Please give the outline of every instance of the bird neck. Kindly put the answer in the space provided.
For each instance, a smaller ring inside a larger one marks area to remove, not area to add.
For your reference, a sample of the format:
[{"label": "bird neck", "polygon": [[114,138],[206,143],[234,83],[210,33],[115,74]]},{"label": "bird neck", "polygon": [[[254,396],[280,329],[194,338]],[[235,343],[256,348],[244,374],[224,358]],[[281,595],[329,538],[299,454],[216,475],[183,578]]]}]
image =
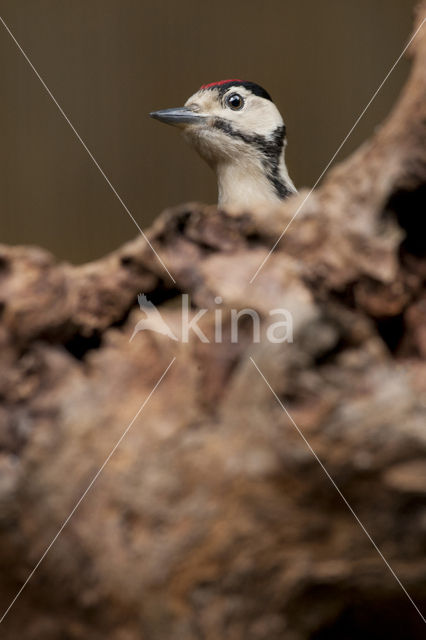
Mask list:
[{"label": "bird neck", "polygon": [[229,162],[218,164],[216,170],[218,185],[218,204],[222,206],[229,205],[245,207],[267,202],[278,202],[284,199],[296,190],[288,174],[284,159],[284,153],[272,163],[270,158],[259,157],[246,159],[242,164]]}]

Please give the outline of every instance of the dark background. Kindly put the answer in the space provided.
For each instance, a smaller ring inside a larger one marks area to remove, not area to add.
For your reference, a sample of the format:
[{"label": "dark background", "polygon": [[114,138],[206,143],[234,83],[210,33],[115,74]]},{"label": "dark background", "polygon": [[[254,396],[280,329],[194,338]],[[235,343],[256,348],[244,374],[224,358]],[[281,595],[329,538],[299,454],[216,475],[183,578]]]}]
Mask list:
[{"label": "dark background", "polygon": [[[163,208],[188,200],[215,202],[217,185],[211,172],[173,129],[148,119],[150,110],[181,105],[202,83],[230,77],[255,80],[272,94],[287,123],[289,142],[287,158],[290,172],[298,188],[313,184],[403,48],[412,29],[414,0],[266,0],[262,2],[242,0],[205,2],[188,0],[146,2],[137,0],[0,0],[0,13],[141,226],[146,227]],[[138,232],[1,24],[0,29],[0,177],[1,203],[0,242],[41,245],[53,251],[58,257],[77,262],[98,258]],[[339,160],[361,143],[389,111],[407,75],[409,62],[402,60],[340,154]]]}]

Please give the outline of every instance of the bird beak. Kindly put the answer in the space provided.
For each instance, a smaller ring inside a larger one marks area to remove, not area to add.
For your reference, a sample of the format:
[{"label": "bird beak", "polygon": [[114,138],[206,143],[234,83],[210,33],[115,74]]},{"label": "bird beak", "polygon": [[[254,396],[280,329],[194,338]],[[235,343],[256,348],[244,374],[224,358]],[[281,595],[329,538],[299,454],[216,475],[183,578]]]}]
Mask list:
[{"label": "bird beak", "polygon": [[187,107],[179,107],[177,108],[165,109],[153,112],[148,115],[153,118],[170,125],[179,126],[198,124],[202,124],[206,119],[206,117],[198,113]]}]

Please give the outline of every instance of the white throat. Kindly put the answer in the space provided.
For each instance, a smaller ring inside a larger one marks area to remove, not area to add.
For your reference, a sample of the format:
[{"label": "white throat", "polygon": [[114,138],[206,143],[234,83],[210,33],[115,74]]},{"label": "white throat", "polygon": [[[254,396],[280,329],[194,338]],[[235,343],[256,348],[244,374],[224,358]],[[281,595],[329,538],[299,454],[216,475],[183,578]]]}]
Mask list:
[{"label": "white throat", "polygon": [[218,196],[218,204],[222,206],[226,205],[245,206],[267,201],[275,201],[279,200],[270,183],[261,168],[253,166],[249,167],[241,166],[233,164],[226,164],[217,166]]},{"label": "white throat", "polygon": [[[216,173],[218,185],[218,204],[245,207],[267,202],[274,203],[280,202],[296,190],[288,175],[285,160],[286,130],[282,117],[268,94],[256,84],[230,80],[222,83],[204,86],[186,102],[185,108],[189,109],[189,123],[184,129],[184,135]],[[239,103],[234,110],[232,105],[226,101],[234,97]],[[220,86],[225,85],[225,92]]]},{"label": "white throat", "polygon": [[[241,163],[229,162],[224,162],[217,165],[216,170],[218,186],[218,204],[222,206],[229,205],[241,207],[245,207],[267,202],[278,202],[282,200],[261,162],[250,158],[250,161]],[[283,183],[290,193],[296,193],[294,185],[289,177],[283,155],[280,160],[277,178]]]}]

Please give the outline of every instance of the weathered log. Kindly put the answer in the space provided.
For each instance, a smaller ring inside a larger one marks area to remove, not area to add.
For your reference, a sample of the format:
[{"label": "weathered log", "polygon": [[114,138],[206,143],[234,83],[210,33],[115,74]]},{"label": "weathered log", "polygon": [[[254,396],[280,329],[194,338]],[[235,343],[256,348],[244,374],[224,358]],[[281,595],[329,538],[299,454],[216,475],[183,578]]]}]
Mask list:
[{"label": "weathered log", "polygon": [[[303,192],[280,206],[253,211],[223,211],[193,203],[163,213],[147,233],[176,282],[172,282],[142,236],[106,257],[83,267],[60,263],[39,247],[0,247],[0,395],[0,521],[1,605],[6,609],[170,363],[169,370],[5,618],[0,629],[3,638],[48,639],[65,638],[256,640],[323,638],[424,638],[424,622],[253,364],[251,356],[421,611],[426,615],[426,363],[426,249],[424,216],[426,200],[426,26],[411,45],[412,74],[394,110],[372,138],[347,160],[330,171],[323,185],[312,193],[257,276],[250,280],[309,192]],[[203,344],[193,333],[187,343],[150,331],[140,331],[128,342],[141,315],[135,300],[141,291],[155,304],[170,328],[179,336],[181,294],[190,294],[193,314],[208,307],[199,325],[211,341]],[[292,314],[294,341],[272,344],[263,335],[270,309],[285,308]],[[255,308],[263,319],[262,342],[253,344],[251,323],[240,323],[238,343],[230,341],[230,309]],[[223,342],[215,342],[216,310],[222,309]],[[426,16],[424,4],[417,20]]]}]

